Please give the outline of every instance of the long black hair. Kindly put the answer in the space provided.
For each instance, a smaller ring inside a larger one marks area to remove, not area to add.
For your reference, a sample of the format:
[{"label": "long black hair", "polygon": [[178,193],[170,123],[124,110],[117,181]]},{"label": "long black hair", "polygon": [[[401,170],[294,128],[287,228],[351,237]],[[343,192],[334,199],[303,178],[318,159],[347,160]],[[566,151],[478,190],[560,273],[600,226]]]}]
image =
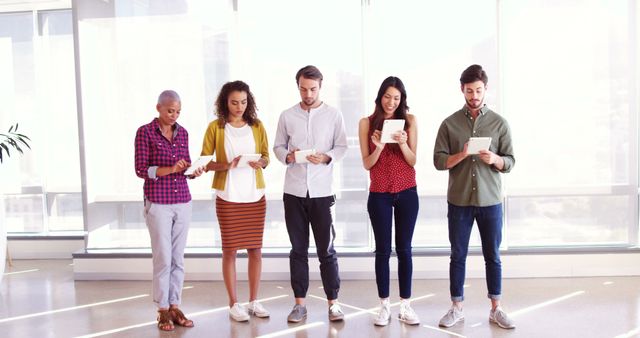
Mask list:
[{"label": "long black hair", "polygon": [[[381,130],[385,119],[385,112],[381,101],[386,92],[389,87],[393,87],[399,91],[401,95],[400,102],[393,114],[392,119],[401,119],[405,120],[405,125],[404,130],[409,130],[410,124],[407,118],[407,113],[409,109],[407,102],[407,94],[403,82],[397,77],[393,76],[389,76],[381,83],[375,102],[375,108],[373,114],[369,116],[370,121],[369,134],[370,135],[376,130]],[[389,144],[393,151],[399,151],[399,146],[396,144]]]}]

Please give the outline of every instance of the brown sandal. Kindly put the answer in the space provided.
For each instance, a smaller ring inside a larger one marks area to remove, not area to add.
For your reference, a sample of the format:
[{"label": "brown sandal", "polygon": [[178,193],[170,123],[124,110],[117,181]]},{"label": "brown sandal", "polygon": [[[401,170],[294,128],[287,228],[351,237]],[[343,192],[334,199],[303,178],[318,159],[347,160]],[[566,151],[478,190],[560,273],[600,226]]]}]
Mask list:
[{"label": "brown sandal", "polygon": [[186,318],[184,314],[180,309],[176,307],[173,307],[168,310],[171,316],[172,321],[177,325],[185,327],[193,327],[194,325],[193,321]]},{"label": "brown sandal", "polygon": [[172,331],[176,328],[175,327],[172,321],[172,317],[170,313],[168,312],[171,310],[158,310],[158,315],[157,319],[158,323],[157,325],[160,330],[165,331]]}]

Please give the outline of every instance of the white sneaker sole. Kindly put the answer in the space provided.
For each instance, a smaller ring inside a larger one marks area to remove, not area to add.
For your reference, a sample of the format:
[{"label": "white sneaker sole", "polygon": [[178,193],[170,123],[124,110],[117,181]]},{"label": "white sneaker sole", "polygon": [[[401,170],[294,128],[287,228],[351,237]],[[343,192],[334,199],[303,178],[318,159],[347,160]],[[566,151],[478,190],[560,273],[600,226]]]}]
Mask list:
[{"label": "white sneaker sole", "polygon": [[489,318],[490,323],[491,323],[495,324],[501,328],[506,329],[515,329],[515,325],[509,326],[502,325],[502,324],[495,320],[491,318]]},{"label": "white sneaker sole", "polygon": [[421,322],[418,320],[408,320],[404,319],[399,316],[398,319],[402,322],[409,325],[417,325]]},{"label": "white sneaker sole", "polygon": [[287,318],[287,322],[294,323],[298,323],[302,321],[306,320],[307,316],[305,313],[302,318],[298,319],[293,319]]},{"label": "white sneaker sole", "polygon": [[243,317],[236,317],[230,314],[229,313],[230,319],[231,317],[234,321],[241,322],[245,322],[249,321],[250,317],[251,316]]},{"label": "white sneaker sole", "polygon": [[259,318],[268,318],[270,315],[270,313],[260,313],[253,311],[249,310],[248,313],[251,315],[253,315]]},{"label": "white sneaker sole", "polygon": [[390,318],[387,318],[386,321],[382,321],[374,320],[374,325],[377,326],[387,326],[389,324],[390,320]]},{"label": "white sneaker sole", "polygon": [[464,322],[464,318],[464,317],[457,320],[451,324],[449,325],[447,325],[440,323],[439,322],[439,326],[442,327],[448,328],[452,327],[461,322]]}]

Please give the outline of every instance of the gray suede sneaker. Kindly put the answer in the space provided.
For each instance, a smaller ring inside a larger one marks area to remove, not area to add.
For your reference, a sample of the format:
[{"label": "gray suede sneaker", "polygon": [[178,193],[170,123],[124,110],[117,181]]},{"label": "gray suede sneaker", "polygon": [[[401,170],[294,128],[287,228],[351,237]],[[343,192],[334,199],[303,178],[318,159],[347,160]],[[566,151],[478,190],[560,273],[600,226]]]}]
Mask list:
[{"label": "gray suede sneaker", "polygon": [[447,328],[452,326],[459,322],[464,320],[464,315],[462,309],[458,309],[456,306],[452,306],[447,313],[443,316],[439,322],[439,326],[441,327],[445,327]]},{"label": "gray suede sneaker", "polygon": [[491,310],[490,313],[489,317],[489,321],[496,324],[500,327],[506,329],[512,329],[516,328],[514,323],[502,309],[501,307],[497,307],[495,310]]},{"label": "gray suede sneaker", "polygon": [[306,319],[307,315],[307,310],[305,306],[299,304],[295,304],[292,310],[288,316],[287,319],[288,322],[296,323],[300,322],[305,319]]}]

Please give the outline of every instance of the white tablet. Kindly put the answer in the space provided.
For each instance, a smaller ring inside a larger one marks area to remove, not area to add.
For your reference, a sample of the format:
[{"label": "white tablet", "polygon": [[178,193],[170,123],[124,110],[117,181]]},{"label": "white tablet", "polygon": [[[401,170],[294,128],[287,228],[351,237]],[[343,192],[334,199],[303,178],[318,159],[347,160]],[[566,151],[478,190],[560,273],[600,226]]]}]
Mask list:
[{"label": "white tablet", "polygon": [[263,156],[260,154],[242,154],[237,165],[237,167],[249,167],[249,166],[248,162],[257,161]]},{"label": "white tablet", "polygon": [[310,162],[305,158],[308,156],[316,153],[315,149],[309,149],[305,150],[299,150],[295,152],[294,153],[295,159],[295,163],[306,163]]},{"label": "white tablet", "polygon": [[480,150],[488,150],[490,146],[492,138],[490,137],[471,137],[468,142],[467,153],[470,154],[478,154]]},{"label": "white tablet", "polygon": [[405,123],[405,119],[388,119],[384,120],[381,135],[381,139],[380,139],[382,143],[399,143],[393,139],[393,134],[400,131],[404,130]]},{"label": "white tablet", "polygon": [[184,172],[184,175],[192,175],[198,168],[206,166],[209,162],[213,160],[213,155],[208,155],[210,156],[200,156],[196,161],[192,162],[190,167]]}]

